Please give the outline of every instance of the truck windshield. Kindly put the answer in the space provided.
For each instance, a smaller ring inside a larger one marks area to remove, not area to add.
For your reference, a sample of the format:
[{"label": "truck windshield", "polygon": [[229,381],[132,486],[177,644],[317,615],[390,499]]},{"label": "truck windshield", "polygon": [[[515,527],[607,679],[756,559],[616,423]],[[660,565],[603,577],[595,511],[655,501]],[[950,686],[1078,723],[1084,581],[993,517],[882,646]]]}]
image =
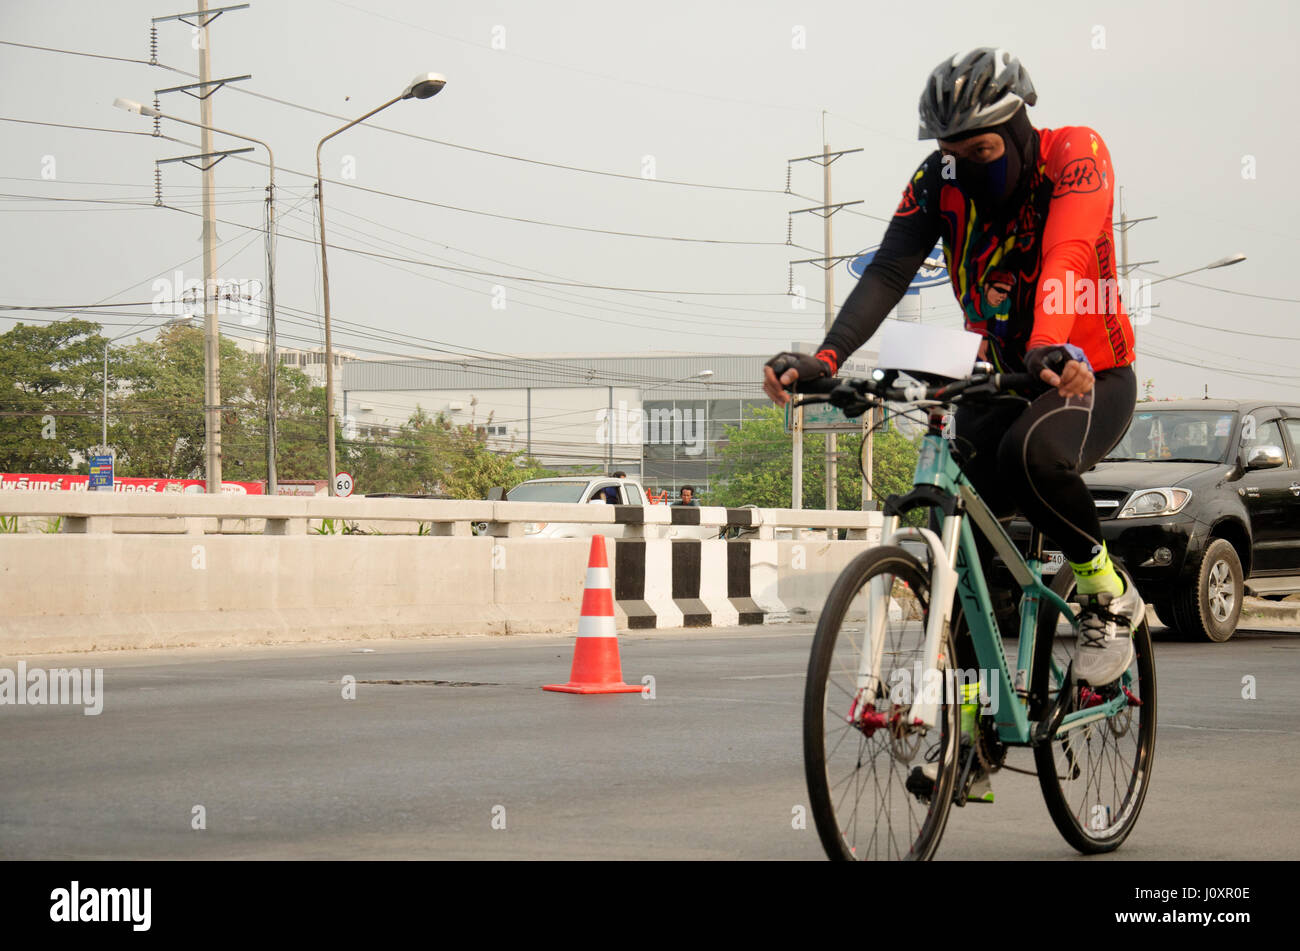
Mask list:
[{"label": "truck windshield", "polygon": [[1182,461],[1224,462],[1229,454],[1229,442],[1236,420],[1236,412],[1217,410],[1169,410],[1147,409],[1139,405],[1127,432],[1106,458],[1112,461],[1140,460],[1145,461],[1177,460]]},{"label": "truck windshield", "polygon": [[576,503],[581,501],[583,492],[589,482],[582,480],[523,483],[510,490],[506,496],[508,501],[554,502]]}]

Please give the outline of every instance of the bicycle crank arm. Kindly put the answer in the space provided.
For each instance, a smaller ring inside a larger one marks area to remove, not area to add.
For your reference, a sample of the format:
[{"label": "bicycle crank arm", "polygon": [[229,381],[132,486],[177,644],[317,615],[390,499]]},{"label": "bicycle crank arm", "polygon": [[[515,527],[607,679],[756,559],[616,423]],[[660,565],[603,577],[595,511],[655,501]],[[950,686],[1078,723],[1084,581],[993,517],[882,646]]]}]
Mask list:
[{"label": "bicycle crank arm", "polygon": [[1036,725],[1031,736],[1031,746],[1038,746],[1053,739],[1067,714],[1070,703],[1073,680],[1073,660],[1068,667],[1055,700],[1042,719]]}]

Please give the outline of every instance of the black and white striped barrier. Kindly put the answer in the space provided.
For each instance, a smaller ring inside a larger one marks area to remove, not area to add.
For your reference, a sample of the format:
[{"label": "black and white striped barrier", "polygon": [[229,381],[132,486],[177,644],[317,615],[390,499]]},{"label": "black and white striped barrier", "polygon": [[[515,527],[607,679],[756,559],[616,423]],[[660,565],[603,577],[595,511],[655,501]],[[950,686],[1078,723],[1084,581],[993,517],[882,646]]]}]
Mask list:
[{"label": "black and white striped barrier", "polygon": [[[614,579],[616,610],[625,617],[628,629],[715,626],[788,622],[791,613],[778,592],[782,547],[803,540],[803,530],[825,526],[828,513],[817,511],[708,507],[614,506],[613,521],[626,529],[614,542]],[[878,541],[881,514],[874,512],[837,512],[831,517],[842,524],[851,540],[867,540],[873,530]],[[730,540],[717,538],[728,529],[740,529],[746,537]],[[677,535],[697,527],[688,539]]]},{"label": "black and white striped barrier", "polygon": [[716,626],[770,623],[789,620],[789,612],[778,596],[778,542],[769,540],[703,540],[622,538],[614,540],[614,593],[616,610],[625,615],[628,629]]}]

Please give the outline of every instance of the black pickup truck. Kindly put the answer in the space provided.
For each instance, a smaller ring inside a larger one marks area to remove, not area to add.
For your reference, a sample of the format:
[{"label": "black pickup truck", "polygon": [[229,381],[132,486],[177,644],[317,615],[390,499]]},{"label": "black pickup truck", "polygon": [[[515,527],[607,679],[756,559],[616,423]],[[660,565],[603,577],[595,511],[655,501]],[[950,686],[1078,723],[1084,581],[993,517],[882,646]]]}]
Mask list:
[{"label": "black pickup truck", "polygon": [[[1107,458],[1083,475],[1094,500],[1108,550],[1130,571],[1142,596],[1166,625],[1191,640],[1227,641],[1236,630],[1244,593],[1275,599],[1300,591],[1300,398],[1294,404],[1267,400],[1204,400],[1138,402],[1129,430]],[[1028,538],[1028,525],[1020,521],[1012,523],[1012,537]],[[1049,570],[1061,567],[1058,552]]]}]

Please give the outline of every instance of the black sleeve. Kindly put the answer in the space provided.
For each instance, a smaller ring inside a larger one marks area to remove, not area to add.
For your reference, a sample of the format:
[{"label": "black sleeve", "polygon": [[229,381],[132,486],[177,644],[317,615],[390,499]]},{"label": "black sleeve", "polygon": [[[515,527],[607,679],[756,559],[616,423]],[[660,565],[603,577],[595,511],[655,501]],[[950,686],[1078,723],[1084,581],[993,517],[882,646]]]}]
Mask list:
[{"label": "black sleeve", "polygon": [[874,335],[881,324],[905,293],[909,284],[938,240],[940,235],[937,202],[939,163],[939,153],[935,152],[919,168],[904,191],[902,199],[875,255],[846,301],[820,349],[834,351],[838,366]]}]

